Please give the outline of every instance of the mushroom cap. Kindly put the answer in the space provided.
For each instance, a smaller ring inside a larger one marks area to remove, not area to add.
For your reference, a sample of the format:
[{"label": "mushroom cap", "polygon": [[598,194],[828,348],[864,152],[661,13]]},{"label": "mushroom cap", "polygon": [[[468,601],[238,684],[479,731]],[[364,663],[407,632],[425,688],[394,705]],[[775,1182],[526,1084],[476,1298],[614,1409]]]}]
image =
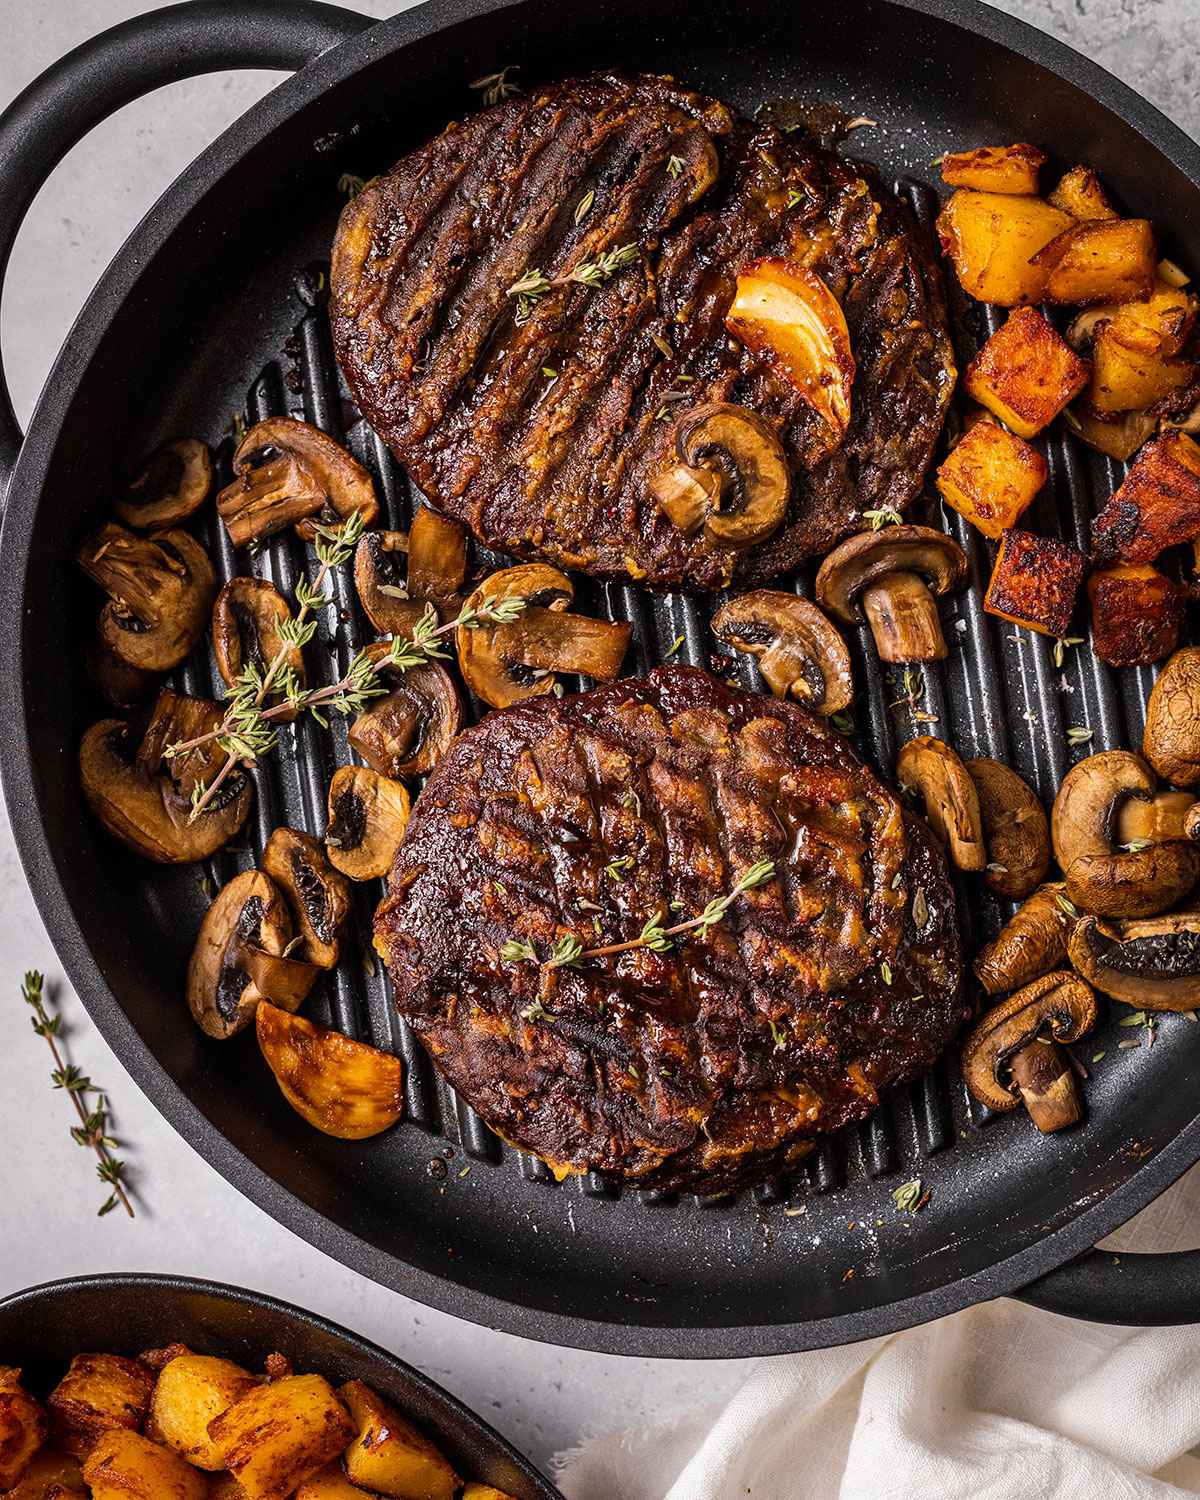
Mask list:
[{"label": "mushroom cap", "polygon": [[139,530],[150,531],[176,526],[199,510],[211,493],[213,481],[213,466],[208,446],[197,438],[185,438],[164,445],[152,453],[120,498],[114,501],[114,513],[127,525]]},{"label": "mushroom cap", "polygon": [[1200,647],[1192,646],[1177,651],[1170,657],[1153,687],[1148,704],[1143,739],[1143,754],[1164,780],[1179,786],[1200,786]]},{"label": "mushroom cap", "polygon": [[1067,897],[1083,911],[1099,916],[1125,918],[1148,917],[1165,911],[1185,898],[1200,878],[1200,845],[1182,838],[1120,853],[1078,856],[1066,869]]},{"label": "mushroom cap", "polygon": [[792,697],[826,717],[845,709],[854,699],[850,655],[840,633],[817,606],[797,595],[764,588],[733,597],[717,611],[710,624],[716,636],[728,645],[757,657],[763,676],[775,697]]},{"label": "mushroom cap", "polygon": [[974,971],[985,991],[992,995],[1015,989],[1064,964],[1067,958],[1067,938],[1070,921],[1064,882],[1050,882],[1042,885],[1026,899],[991,942],[981,949],[974,962]]},{"label": "mushroom cap", "polygon": [[411,638],[418,622],[427,609],[425,603],[410,596],[407,580],[407,561],[402,569],[399,559],[407,559],[409,535],[401,531],[377,530],[364,533],[356,546],[354,562],[354,580],[360,603],[372,626],[381,634]]},{"label": "mushroom cap", "polygon": [[86,648],[85,661],[87,674],[105,701],[114,709],[125,711],[141,706],[154,694],[160,680],[157,675],[129,665],[108,646],[97,629]]},{"label": "mushroom cap", "polygon": [[748,547],[770,536],[784,520],[791,488],[791,470],[780,438],[768,421],[748,408],[727,403],[704,403],[680,413],[675,426],[675,446],[680,465],[666,469],[651,478],[650,490],[668,518],[687,532],[702,526],[709,541],[718,546],[738,549]]},{"label": "mushroom cap", "polygon": [[409,793],[402,783],[364,767],[344,766],[336,770],[328,791],[328,820],[325,843],[329,861],[342,873],[353,880],[362,881],[388,875],[406,828],[410,809]]},{"label": "mushroom cap", "polygon": [[1051,854],[1048,819],[1042,805],[1034,792],[1018,774],[1006,765],[981,756],[965,763],[978,795],[988,861],[985,882],[989,890],[1006,898],[1020,900],[1029,895],[1043,879],[1049,866]]},{"label": "mushroom cap", "polygon": [[282,956],[291,936],[291,920],[281,892],[267,876],[253,869],[236,876],[220,890],[205,915],[187,968],[186,999],[194,1020],[207,1035],[223,1040],[246,1028],[263,997],[240,961],[243,946],[254,947],[269,955]]},{"label": "mushroom cap", "polygon": [[1061,783],[1052,808],[1051,830],[1054,853],[1064,873],[1074,860],[1083,855],[1107,855],[1114,851],[1117,814],[1123,801],[1131,795],[1147,799],[1153,796],[1157,784],[1153,771],[1140,756],[1130,751],[1118,750],[1097,753],[1073,766]]},{"label": "mushroom cap", "polygon": [[1190,911],[1142,920],[1103,922],[1090,915],[1076,923],[1069,939],[1069,957],[1074,968],[1098,989],[1124,1004],[1149,1011],[1191,1011],[1200,1006],[1200,912]]},{"label": "mushroom cap", "polygon": [[262,870],[278,885],[286,898],[303,939],[303,957],[319,969],[331,969],[336,965],[339,954],[339,934],[350,907],[349,886],[344,876],[332,867],[321,843],[307,833],[280,826],[270,836],[260,862]]},{"label": "mushroom cap", "polygon": [[261,1052],[286,1099],[305,1120],[323,1133],[343,1139],[356,1140],[374,1136],[396,1123],[403,1115],[403,1066],[399,1058],[264,1002],[257,1008],[256,1029]]},{"label": "mushroom cap", "polygon": [[994,1111],[1008,1111],[1016,1106],[1019,1096],[1005,1080],[1006,1064],[1015,1054],[1043,1034],[1062,1044],[1072,1042],[1090,1031],[1098,1018],[1095,997],[1089,985],[1071,971],[1060,970],[1042,976],[995,1005],[974,1025],[962,1044],[962,1065],[964,1080],[973,1096]]},{"label": "mushroom cap", "polygon": [[[232,687],[247,664],[252,664],[264,675],[284,645],[279,632],[280,625],[292,617],[288,604],[273,584],[264,579],[239,576],[230,580],[219,592],[213,607],[212,642],[215,661],[223,682]],[[291,668],[302,688],[306,677],[303,655],[299,647],[287,648],[285,664]]]},{"label": "mushroom cap", "polygon": [[[427,774],[440,759],[458,732],[461,720],[461,702],[453,680],[438,662],[430,662],[401,671],[385,669],[384,674],[396,685],[384,696],[373,698],[351,725],[348,736],[351,747],[381,776],[396,778]],[[375,661],[389,652],[388,644],[380,641],[367,648],[367,654]]]},{"label": "mushroom cap", "polygon": [[166,531],[146,538],[109,522],[82,544],[76,555],[81,568],[111,596],[100,617],[99,631],[102,641],[126,664],[147,672],[166,672],[180,664],[204,634],[216,589],[215,571],[204,549],[185,531]]},{"label": "mushroom cap", "polygon": [[968,568],[966,555],[954,539],[936,529],[918,525],[902,524],[859,533],[840,544],[823,560],[816,577],[815,594],[822,607],[844,623],[862,623],[864,619],[860,601],[864,591],[894,572],[914,573],[923,578],[933,595],[940,596],[959,587],[966,579]]},{"label": "mushroom cap", "polygon": [[371,526],[378,517],[379,507],[371,474],[330,436],[310,424],[287,417],[273,417],[257,423],[246,432],[234,455],[235,468],[252,465],[255,457],[270,449],[291,456],[311,475],[326,497],[326,504],[318,515],[301,518],[296,525],[297,534],[307,541],[316,540],[316,524],[339,525],[355,512],[361,513],[364,528]]},{"label": "mushroom cap", "polygon": [[919,791],[923,797],[926,821],[947,847],[950,858],[957,869],[978,872],[986,867],[987,859],[979,800],[975,785],[964,763],[950,745],[935,737],[919,736],[903,744],[897,757],[896,776],[901,787]]}]

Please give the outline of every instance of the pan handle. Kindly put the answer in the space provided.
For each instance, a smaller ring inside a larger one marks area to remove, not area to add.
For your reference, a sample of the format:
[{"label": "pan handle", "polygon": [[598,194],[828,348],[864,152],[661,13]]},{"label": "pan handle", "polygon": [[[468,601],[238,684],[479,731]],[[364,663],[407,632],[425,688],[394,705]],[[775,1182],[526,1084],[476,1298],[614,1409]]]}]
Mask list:
[{"label": "pan handle", "polygon": [[1137,1253],[1094,1249],[1060,1267],[1014,1294],[1018,1299],[1038,1307],[1078,1319],[1131,1326],[1161,1326],[1200,1323],[1200,1250],[1165,1253]]},{"label": "pan handle", "polygon": [[[96,125],[123,105],[165,84],[209,72],[237,69],[297,70],[328,49],[359,34],[373,22],[367,16],[316,0],[192,0],[125,21],[82,44],[37,77],[0,116],[0,291],[20,224],[39,189],[64,155]],[[0,360],[0,495],[6,490],[23,439]]]}]

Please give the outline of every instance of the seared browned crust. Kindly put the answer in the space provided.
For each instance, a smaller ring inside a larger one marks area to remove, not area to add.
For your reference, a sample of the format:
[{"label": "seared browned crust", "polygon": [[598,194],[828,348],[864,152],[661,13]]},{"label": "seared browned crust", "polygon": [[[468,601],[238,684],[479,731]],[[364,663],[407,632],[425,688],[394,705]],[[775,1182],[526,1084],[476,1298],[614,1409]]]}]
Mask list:
[{"label": "seared browned crust", "polygon": [[[331,311],[337,356],[361,410],[429,497],[491,547],[603,575],[706,588],[768,580],[859,527],[863,509],[907,506],[921,485],[949,401],[954,373],[938,274],[905,209],[858,165],[656,77],[597,76],[559,83],[451,125],[347,205],[334,246]],[[730,401],[759,410],[781,434],[796,477],[788,517],[773,537],[742,555],[679,532],[647,493],[646,478],[671,460],[674,410],[703,401]],[[763,254],[803,260],[822,276],[843,305],[858,366],[850,431],[831,458],[822,426],[794,389],[722,327],[740,265]],[[541,297],[523,324],[507,288],[533,267],[553,279],[630,242],[641,246],[642,258],[596,288],[571,282]]]},{"label": "seared browned crust", "polygon": [[[667,667],[573,697],[532,700],[491,714],[455,742],[419,797],[375,922],[376,942],[391,971],[398,1002],[445,1076],[500,1135],[560,1167],[592,1169],[645,1186],[717,1192],[751,1183],[804,1154],[813,1137],[871,1113],[879,1090],[928,1068],[965,1018],[953,898],[942,855],[930,835],[824,723],[793,704],[731,689],[692,668]],[[665,954],[644,949],[557,970],[500,957],[507,940],[529,943],[544,958],[556,940],[573,933],[586,947],[628,940],[658,911],[667,925],[697,914],[757,860],[776,860],[777,878],[739,898],[722,923]]]}]

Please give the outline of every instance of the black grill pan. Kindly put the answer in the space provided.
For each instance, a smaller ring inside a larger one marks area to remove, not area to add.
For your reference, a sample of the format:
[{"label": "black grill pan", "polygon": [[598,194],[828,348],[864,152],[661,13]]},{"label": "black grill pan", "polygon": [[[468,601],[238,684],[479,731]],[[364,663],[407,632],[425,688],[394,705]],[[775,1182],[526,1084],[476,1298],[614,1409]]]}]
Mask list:
[{"label": "black grill pan", "polygon": [[[50,379],[23,445],[9,412],[0,411],[0,461],[13,475],[2,532],[4,606],[14,639],[0,669],[5,792],[31,885],[66,968],[90,1012],[158,1108],[230,1181],[312,1244],[395,1289],[466,1317],[535,1337],[617,1352],[707,1356],[802,1349],[865,1337],[1012,1291],[1080,1315],[1124,1321],[1181,1321],[1194,1316],[1197,1257],[1088,1257],[1034,1286],[1138,1210],[1200,1156],[1200,1029],[1167,1017],[1153,1045],[1120,1051],[1116,1016],[1102,1020],[1084,1128],[1043,1140],[1019,1117],[990,1120],[967,1098],[953,1058],[910,1088],[893,1092],[874,1119],[823,1144],[799,1176],[718,1201],[613,1190],[597,1177],[556,1185],[541,1165],[504,1147],[442,1086],[396,1013],[367,941],[376,890],[361,890],[346,962],[312,1004],[313,1015],[406,1057],[409,1119],[383,1138],[353,1146],[314,1134],[280,1098],[249,1036],[211,1044],[188,1021],[180,995],[182,971],[212,883],[248,866],[278,821],[321,831],[327,778],[348,756],[343,725],[327,736],[306,723],[262,767],[248,833],[206,871],[152,869],[117,849],[88,818],[74,780],[74,745],[98,708],[82,679],[80,646],[97,604],[69,563],[73,543],[105,514],[119,474],[159,439],[196,431],[230,454],[232,423],[288,410],[343,438],[379,477],[388,523],[405,525],[418,496],[348,402],[332,361],[324,306],[325,266],[345,172],[369,177],[451,118],[477,106],[469,81],[515,61],[526,84],[599,66],[664,69],[749,111],[775,96],[834,101],[879,123],[852,136],[851,149],[875,162],[928,224],[936,211],[931,160],[947,148],[1028,138],[1052,151],[1052,167],[1090,162],[1128,210],[1155,220],[1167,254],[1200,267],[1200,150],[1133,94],[1053,41],[982,6],[945,0],[816,0],[788,7],[762,0],[589,0],[438,0],[377,27],[328,6],[200,0],[114,29],[54,67],[0,118],[0,259],[35,189],[68,145],[119,103],[166,80],[221,66],[306,66],[235,125],[173,185],[121,252],[84,310]],[[1093,751],[1136,741],[1151,674],[1109,671],[1081,646],[1056,665],[1049,642],[981,613],[989,547],[954,515],[947,522],[972,559],[974,586],[946,609],[950,661],[922,672],[919,724],[863,638],[854,641],[859,751],[888,774],[899,742],[917,732],[943,732],[961,751],[1006,759],[1049,800],[1073,756],[1065,731],[1087,725]],[[634,623],[633,671],[669,657],[708,666],[712,601],[584,582],[580,605]],[[1053,477],[1031,520],[1038,530],[1084,541],[1088,519],[1119,477],[1112,465],[1054,435],[1047,446]],[[309,655],[313,678],[337,672],[367,634],[347,579],[338,581],[338,605]],[[286,591],[311,560],[291,537],[276,539],[251,565]],[[1007,912],[968,893],[961,906],[969,944],[989,937]],[[918,1176],[930,1196],[921,1214],[900,1214],[891,1193]],[[992,325],[958,309],[964,360]],[[181,676],[190,691],[213,690],[211,663],[199,655]],[[222,532],[204,536],[224,577],[236,566]],[[752,665],[722,663],[756,688]]]}]

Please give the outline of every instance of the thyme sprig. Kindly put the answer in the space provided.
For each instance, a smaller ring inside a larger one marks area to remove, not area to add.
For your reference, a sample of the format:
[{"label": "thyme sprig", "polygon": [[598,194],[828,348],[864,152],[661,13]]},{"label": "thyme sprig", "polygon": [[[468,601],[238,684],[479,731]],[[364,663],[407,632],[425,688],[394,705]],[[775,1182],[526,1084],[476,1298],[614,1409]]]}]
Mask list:
[{"label": "thyme sprig", "polygon": [[[79,1119],[79,1125],[70,1129],[71,1138],[78,1145],[93,1150],[97,1159],[97,1176],[112,1190],[98,1211],[98,1216],[105,1216],[120,1205],[132,1219],[135,1214],[124,1184],[124,1163],[112,1154],[116,1142],[108,1133],[107,1109],[104,1094],[74,1065],[66,1062],[58,1043],[61,1032],[61,1017],[49,1015],[45,1008],[44,977],[39,971],[27,971],[23,978],[22,997],[33,1013],[30,1019],[35,1033],[45,1039],[55,1061],[51,1077],[53,1088],[64,1090],[70,1097]],[[88,1108],[87,1094],[94,1095]]]},{"label": "thyme sprig", "polygon": [[538,267],[530,268],[507,288],[507,295],[516,299],[517,305],[515,320],[519,325],[527,320],[537,302],[554,288],[575,283],[597,288],[618,272],[638,259],[641,253],[640,248],[636,243],[630,242],[606,252],[594,261],[583,261],[564,276],[549,279]]},{"label": "thyme sprig", "polygon": [[469,88],[481,92],[482,103],[486,108],[513,96],[523,94],[523,89],[508,76],[520,68],[520,64],[505,65],[497,72],[482,76],[471,82]]},{"label": "thyme sprig", "polygon": [[572,934],[558,938],[545,960],[541,960],[532,944],[511,939],[502,946],[500,956],[506,962],[536,962],[547,968],[575,967],[585,960],[612,956],[629,951],[644,949],[661,953],[671,951],[676,945],[675,939],[692,931],[702,938],[723,920],[734,901],[746,892],[764,884],[775,876],[776,865],[774,860],[759,860],[742,874],[728,893],[710,901],[699,915],[668,927],[662,926],[663,914],[659,910],[645,923],[637,938],[623,942],[587,949]]}]

